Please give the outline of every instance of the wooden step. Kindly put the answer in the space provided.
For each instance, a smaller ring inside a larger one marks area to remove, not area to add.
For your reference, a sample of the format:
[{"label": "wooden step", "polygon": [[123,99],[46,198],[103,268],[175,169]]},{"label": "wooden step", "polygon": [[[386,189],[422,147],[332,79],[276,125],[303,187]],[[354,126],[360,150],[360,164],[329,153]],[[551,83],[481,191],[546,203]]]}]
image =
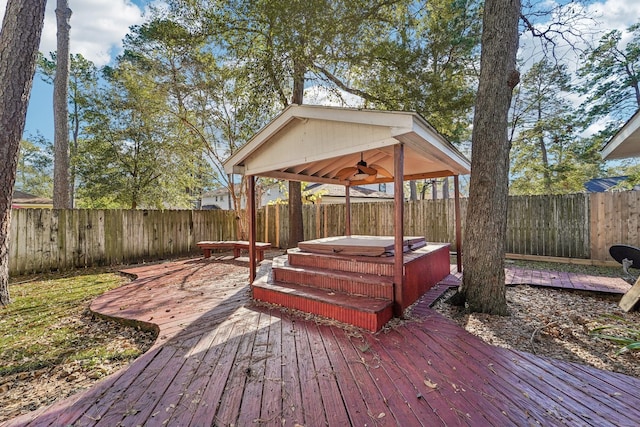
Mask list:
[{"label": "wooden step", "polygon": [[309,267],[319,269],[325,269],[342,271],[356,273],[393,277],[393,270],[394,262],[393,257],[385,257],[345,256],[325,254],[318,254],[302,251],[297,248],[287,250],[288,259],[291,266],[300,267]]},{"label": "wooden step", "polygon": [[332,291],[344,292],[348,294],[393,300],[393,281],[390,277],[377,275],[338,271],[334,270],[309,267],[298,267],[289,265],[286,257],[276,257],[273,262],[273,281],[280,283],[290,283],[309,286]]},{"label": "wooden step", "polygon": [[330,291],[289,283],[271,283],[264,279],[254,281],[252,287],[253,299],[314,314],[375,332],[381,329],[393,316],[392,305],[391,301],[373,298],[351,295],[342,292]]}]

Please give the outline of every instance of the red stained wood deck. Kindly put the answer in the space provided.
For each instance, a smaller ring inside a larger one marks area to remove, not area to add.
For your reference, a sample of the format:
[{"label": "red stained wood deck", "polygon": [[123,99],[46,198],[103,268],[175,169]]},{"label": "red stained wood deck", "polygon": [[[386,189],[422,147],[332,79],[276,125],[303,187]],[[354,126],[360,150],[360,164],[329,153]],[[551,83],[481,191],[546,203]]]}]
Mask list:
[{"label": "red stained wood deck", "polygon": [[[128,319],[159,330],[157,343],[130,366],[69,399],[2,424],[6,426],[212,426],[234,425],[375,426],[399,425],[406,426],[507,426],[516,425],[637,426],[640,419],[640,379],[487,345],[429,308],[430,302],[447,287],[457,282],[453,275],[431,290],[412,311],[417,319],[374,335],[311,321],[268,307],[254,305],[250,300],[246,266],[200,259],[127,269],[138,279],[95,300],[91,309],[106,316]],[[576,288],[611,285],[606,289],[629,288],[622,280],[578,277],[571,275],[515,270],[507,273],[510,280],[539,281]]]}]

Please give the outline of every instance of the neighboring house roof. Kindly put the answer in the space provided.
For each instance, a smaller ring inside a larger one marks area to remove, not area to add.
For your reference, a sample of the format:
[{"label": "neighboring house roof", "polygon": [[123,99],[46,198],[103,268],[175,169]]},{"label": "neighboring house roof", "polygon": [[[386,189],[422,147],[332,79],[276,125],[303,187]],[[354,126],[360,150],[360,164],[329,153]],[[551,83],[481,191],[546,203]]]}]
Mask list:
[{"label": "neighboring house roof", "polygon": [[[305,190],[313,193],[314,194],[319,194],[321,198],[322,196],[340,197],[345,197],[345,186],[340,185],[315,183],[307,186]],[[357,186],[350,187],[350,197],[359,198],[386,199],[393,200],[394,196],[386,193],[363,187]]]},{"label": "neighboring house roof", "polygon": [[223,163],[226,172],[246,175],[265,176],[281,179],[332,184],[345,184],[344,170],[353,169],[362,160],[379,173],[369,181],[350,180],[354,185],[379,182],[393,182],[395,147],[404,146],[403,179],[407,180],[467,174],[470,170],[470,162],[448,141],[417,113],[407,112],[366,110],[293,104],[289,106],[277,117],[257,133],[230,158]]},{"label": "neighboring house roof", "polygon": [[619,159],[640,156],[640,110],[638,110],[606,144],[600,151],[604,160],[615,159]]},{"label": "neighboring house roof", "polygon": [[617,177],[595,178],[588,181],[584,184],[586,191],[591,193],[602,192],[606,192],[617,186],[628,179],[628,176],[619,176]]},{"label": "neighboring house roof", "polygon": [[205,198],[219,196],[226,196],[230,194],[229,190],[225,187],[221,187],[207,192],[202,193],[202,198]]},{"label": "neighboring house roof", "polygon": [[26,207],[41,208],[52,208],[53,204],[52,198],[41,197],[27,193],[17,190],[13,191],[12,208],[22,208]]}]

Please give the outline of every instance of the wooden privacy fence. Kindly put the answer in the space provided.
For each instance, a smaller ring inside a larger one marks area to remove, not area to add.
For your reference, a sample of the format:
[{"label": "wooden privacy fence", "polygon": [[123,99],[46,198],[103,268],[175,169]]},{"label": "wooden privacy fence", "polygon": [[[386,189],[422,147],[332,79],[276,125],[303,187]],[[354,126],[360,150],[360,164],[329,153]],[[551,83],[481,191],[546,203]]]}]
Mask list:
[{"label": "wooden privacy fence", "polygon": [[74,210],[21,209],[12,211],[11,236],[9,251],[9,270],[12,275],[99,265],[112,265],[156,260],[199,252],[195,242],[205,239],[223,240],[235,238],[235,213],[227,211],[194,211],[116,210]]},{"label": "wooden privacy fence", "polygon": [[[156,260],[199,253],[195,243],[201,240],[237,240],[235,213],[228,211],[72,210],[21,209],[13,211],[9,269],[13,275],[57,269],[61,270],[96,265],[112,265]],[[630,191],[615,193],[580,194],[552,196],[521,196],[509,198],[507,224],[507,252],[516,254],[588,259],[609,261],[608,248],[613,244],[621,243],[640,246],[640,192]],[[455,251],[454,200],[443,200],[407,202],[405,208],[405,234],[424,236],[431,242],[450,242]],[[359,203],[352,205],[352,234],[393,235],[393,202]],[[303,205],[305,239],[342,235],[345,229],[345,205]],[[281,248],[288,248],[288,206],[274,205],[259,209],[257,216],[257,239]],[[463,227],[467,209],[467,199],[461,199]]]}]

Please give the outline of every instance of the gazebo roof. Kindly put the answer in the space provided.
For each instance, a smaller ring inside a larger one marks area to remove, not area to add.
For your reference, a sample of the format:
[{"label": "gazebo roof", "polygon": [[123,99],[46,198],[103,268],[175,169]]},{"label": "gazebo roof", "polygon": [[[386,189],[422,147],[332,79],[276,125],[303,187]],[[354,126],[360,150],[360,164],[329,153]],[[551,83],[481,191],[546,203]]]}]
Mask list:
[{"label": "gazebo roof", "polygon": [[[263,176],[296,181],[318,182],[344,185],[348,182],[337,174],[340,170],[355,166],[361,159],[378,170],[378,174],[366,182],[393,182],[394,145],[405,144],[404,180],[410,180],[466,174],[470,172],[470,162],[423,118],[416,113],[352,109],[304,105],[291,105],[260,131],[224,163],[225,172],[246,175]],[[351,186],[365,183],[351,179]]]},{"label": "gazebo roof", "polygon": [[612,159],[619,159],[640,156],[640,111],[639,109],[608,142],[602,149],[601,152],[602,157],[607,160]]}]

